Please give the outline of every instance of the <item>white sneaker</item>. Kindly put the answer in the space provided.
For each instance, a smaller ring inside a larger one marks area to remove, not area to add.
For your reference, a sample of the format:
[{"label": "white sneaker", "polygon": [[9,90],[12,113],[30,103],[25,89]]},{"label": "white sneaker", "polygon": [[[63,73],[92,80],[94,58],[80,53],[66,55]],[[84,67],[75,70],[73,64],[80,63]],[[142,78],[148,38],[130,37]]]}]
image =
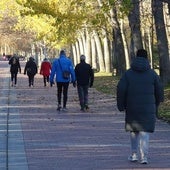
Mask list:
[{"label": "white sneaker", "polygon": [[64,108],[63,106],[62,111],[67,112],[68,110],[65,106]]},{"label": "white sneaker", "polygon": [[143,158],[142,158],[140,163],[143,164],[148,164],[148,161],[146,157],[145,157]]},{"label": "white sneaker", "polygon": [[129,161],[134,162],[138,161],[138,157],[136,153],[134,153],[128,157],[128,159]]}]

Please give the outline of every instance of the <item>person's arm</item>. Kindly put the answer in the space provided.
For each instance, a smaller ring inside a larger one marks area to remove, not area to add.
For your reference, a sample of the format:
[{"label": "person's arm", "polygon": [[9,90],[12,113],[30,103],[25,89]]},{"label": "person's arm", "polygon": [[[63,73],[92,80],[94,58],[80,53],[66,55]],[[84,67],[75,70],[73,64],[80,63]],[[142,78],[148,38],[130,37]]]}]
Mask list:
[{"label": "person's arm", "polygon": [[26,74],[27,66],[29,64],[26,63],[24,70],[24,74]]},{"label": "person's arm", "polygon": [[54,83],[54,77],[56,73],[56,64],[57,60],[55,60],[52,65],[52,67],[50,75],[50,81],[51,87]]},{"label": "person's arm", "polygon": [[76,80],[75,71],[72,63],[70,59],[70,68],[71,78],[71,82],[74,83],[75,83]]},{"label": "person's arm", "polygon": [[155,92],[156,106],[158,107],[160,103],[164,101],[164,90],[163,85],[161,81],[159,76],[155,73],[156,74],[155,78],[156,76],[155,81]]},{"label": "person's arm", "polygon": [[93,85],[94,79],[94,71],[90,65],[90,87],[94,86]]},{"label": "person's arm", "polygon": [[18,58],[18,67],[20,74],[21,72],[21,68],[20,63]]}]

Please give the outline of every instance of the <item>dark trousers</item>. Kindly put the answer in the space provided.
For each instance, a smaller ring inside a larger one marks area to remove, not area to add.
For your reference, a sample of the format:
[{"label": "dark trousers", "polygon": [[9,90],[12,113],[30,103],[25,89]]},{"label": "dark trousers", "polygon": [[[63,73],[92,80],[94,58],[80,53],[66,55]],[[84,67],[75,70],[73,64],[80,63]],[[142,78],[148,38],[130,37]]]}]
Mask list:
[{"label": "dark trousers", "polygon": [[17,73],[15,73],[11,72],[11,81],[13,82],[14,80],[14,84],[17,84]]},{"label": "dark trousers", "polygon": [[79,99],[80,105],[83,110],[84,108],[84,107],[88,105],[88,90],[89,86],[88,85],[82,86],[78,85],[77,87]]},{"label": "dark trousers", "polygon": [[48,84],[49,82],[49,76],[43,76],[44,84],[45,87],[47,82]]},{"label": "dark trousers", "polygon": [[68,95],[68,92],[69,82],[57,82],[57,90],[58,104],[61,105],[61,100],[62,94],[63,92],[63,107],[66,107]]},{"label": "dark trousers", "polygon": [[33,85],[32,86],[35,84],[34,83],[34,75],[28,75],[29,86]]}]

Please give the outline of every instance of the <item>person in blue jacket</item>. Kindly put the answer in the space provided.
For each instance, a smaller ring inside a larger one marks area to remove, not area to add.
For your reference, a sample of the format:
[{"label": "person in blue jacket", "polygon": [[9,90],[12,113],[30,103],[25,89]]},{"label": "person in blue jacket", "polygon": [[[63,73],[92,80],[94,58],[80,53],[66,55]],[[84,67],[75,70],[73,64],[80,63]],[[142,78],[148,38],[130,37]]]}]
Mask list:
[{"label": "person in blue jacket", "polygon": [[119,111],[125,111],[125,129],[130,132],[131,146],[131,154],[127,159],[133,162],[138,160],[138,153],[140,153],[141,164],[148,164],[148,158],[147,160],[148,155],[149,141],[149,134],[154,132],[157,110],[160,102],[163,102],[164,95],[163,92],[163,87],[159,77],[155,71],[151,68],[149,62],[147,58],[147,51],[143,49],[139,49],[137,52],[137,57],[133,61],[129,70],[127,70],[118,83],[117,88],[117,104]]},{"label": "person in blue jacket", "polygon": [[[75,73],[74,68],[72,62],[66,55],[64,50],[61,50],[60,53],[59,58],[54,60],[52,66],[50,77],[50,81],[51,87],[54,83],[54,78],[55,76],[55,81],[57,85],[57,91],[58,105],[57,109],[59,112],[62,108],[63,111],[67,111],[66,104],[67,104],[68,92],[69,82],[73,83],[74,88],[76,85],[75,81],[76,81]],[[66,72],[70,74],[69,76],[65,78],[63,75],[64,72]],[[63,105],[61,105],[61,104],[62,92],[63,94]]]}]

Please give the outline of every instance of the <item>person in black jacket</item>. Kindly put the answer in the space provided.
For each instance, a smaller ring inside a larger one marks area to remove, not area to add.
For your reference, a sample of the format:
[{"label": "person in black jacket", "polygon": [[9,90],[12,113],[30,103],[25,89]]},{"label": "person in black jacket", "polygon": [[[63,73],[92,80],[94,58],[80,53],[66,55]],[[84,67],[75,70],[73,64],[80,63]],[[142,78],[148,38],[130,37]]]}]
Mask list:
[{"label": "person in black jacket", "polygon": [[15,53],[9,60],[10,69],[11,75],[11,86],[16,86],[17,82],[17,78],[18,70],[21,74],[21,69],[19,59]]},{"label": "person in black jacket", "polygon": [[93,86],[94,77],[94,73],[92,67],[88,64],[85,62],[85,57],[86,56],[82,55],[80,57],[80,63],[76,65],[75,69],[75,73],[77,82],[77,88],[79,99],[80,104],[81,108],[82,111],[87,110],[89,109],[88,102],[88,88]]},{"label": "person in black jacket", "polygon": [[138,160],[138,152],[140,153],[141,163],[146,165],[148,162],[147,158],[148,154],[149,142],[149,134],[154,132],[157,110],[160,102],[163,102],[164,95],[163,92],[163,87],[159,77],[155,71],[151,68],[149,62],[147,58],[147,51],[143,49],[139,49],[137,52],[137,57],[133,61],[129,70],[127,70],[118,83],[117,88],[117,104],[119,111],[126,111],[125,120],[125,129],[130,132],[131,146],[131,155],[127,158],[133,162]]},{"label": "person in black jacket", "polygon": [[25,66],[24,73],[25,75],[27,72],[29,84],[29,87],[33,87],[34,85],[34,76],[36,75],[37,71],[37,64],[35,62],[33,57],[30,57]]}]

